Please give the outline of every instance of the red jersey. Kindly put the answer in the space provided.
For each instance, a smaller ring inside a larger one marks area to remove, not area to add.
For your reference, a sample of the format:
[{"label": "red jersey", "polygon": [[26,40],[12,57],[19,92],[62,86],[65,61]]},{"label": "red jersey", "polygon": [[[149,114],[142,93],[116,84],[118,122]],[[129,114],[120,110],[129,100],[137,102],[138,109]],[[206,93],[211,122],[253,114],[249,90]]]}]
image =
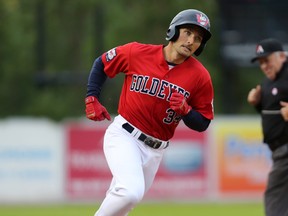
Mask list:
[{"label": "red jersey", "polygon": [[112,78],[120,72],[124,73],[125,77],[120,97],[118,111],[126,120],[146,134],[165,141],[169,140],[172,137],[181,117],[172,110],[169,105],[171,94],[176,91],[183,94],[187,98],[187,102],[192,108],[200,113],[205,117],[209,119],[213,119],[213,101],[214,93],[211,78],[209,73],[203,65],[194,57],[190,57],[182,63],[170,69],[164,57],[163,50],[163,45],[158,45],[142,44],[135,42],[114,48],[102,55],[102,60],[104,64],[104,71],[108,77]]}]

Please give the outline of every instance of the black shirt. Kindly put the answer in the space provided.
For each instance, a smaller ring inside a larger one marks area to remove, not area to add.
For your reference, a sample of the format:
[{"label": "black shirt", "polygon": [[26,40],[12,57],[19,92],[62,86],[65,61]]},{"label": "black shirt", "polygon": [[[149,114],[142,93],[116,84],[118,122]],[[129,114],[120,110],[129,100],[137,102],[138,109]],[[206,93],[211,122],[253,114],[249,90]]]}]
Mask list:
[{"label": "black shirt", "polygon": [[262,122],[263,139],[264,143],[268,144],[271,150],[275,150],[278,147],[288,142],[288,122],[285,122],[280,112],[281,106],[280,101],[288,102],[288,64],[287,61],[277,75],[275,80],[271,80],[267,78],[262,81],[261,88],[261,101],[257,108],[258,111],[261,112]]}]

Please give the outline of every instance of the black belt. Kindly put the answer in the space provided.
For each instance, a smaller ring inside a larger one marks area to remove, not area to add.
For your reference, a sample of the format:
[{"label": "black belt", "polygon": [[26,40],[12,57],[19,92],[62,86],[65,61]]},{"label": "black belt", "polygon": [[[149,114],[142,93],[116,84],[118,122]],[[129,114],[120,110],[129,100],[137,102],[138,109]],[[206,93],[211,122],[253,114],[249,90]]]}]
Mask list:
[{"label": "black belt", "polygon": [[[148,136],[143,133],[142,133],[138,136],[138,140],[139,140],[143,142],[150,147],[154,149],[158,149],[163,146],[165,146],[162,148],[167,148],[169,144],[168,140],[167,142],[166,142],[154,139],[154,138]],[[130,133],[132,133],[133,132],[135,128],[131,125],[129,123],[125,123],[122,125],[122,129],[123,128]]]}]

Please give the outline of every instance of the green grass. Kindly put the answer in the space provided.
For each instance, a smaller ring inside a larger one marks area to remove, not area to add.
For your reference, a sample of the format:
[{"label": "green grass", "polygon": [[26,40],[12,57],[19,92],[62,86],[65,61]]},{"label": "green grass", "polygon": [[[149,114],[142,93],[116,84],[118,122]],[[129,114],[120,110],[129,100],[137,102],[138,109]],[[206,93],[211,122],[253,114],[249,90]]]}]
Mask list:
[{"label": "green grass", "polygon": [[[201,204],[189,203],[155,203],[147,203],[138,205],[128,216],[176,216],[194,216],[192,215],[198,216],[264,216],[262,203],[236,204],[237,203],[229,204],[218,204],[205,203]],[[76,216],[93,216],[97,209],[98,205],[84,204],[69,204],[65,205],[30,205],[22,206],[14,205],[0,206],[0,215],[7,216]]]}]

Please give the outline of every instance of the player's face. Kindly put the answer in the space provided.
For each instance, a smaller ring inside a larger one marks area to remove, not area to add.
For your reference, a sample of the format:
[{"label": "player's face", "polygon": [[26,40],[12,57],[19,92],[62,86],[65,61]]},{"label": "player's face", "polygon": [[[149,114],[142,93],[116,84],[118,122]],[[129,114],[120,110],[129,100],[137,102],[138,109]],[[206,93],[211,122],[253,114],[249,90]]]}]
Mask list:
[{"label": "player's face", "polygon": [[273,53],[268,56],[259,58],[258,60],[260,68],[266,76],[268,79],[273,80],[276,78],[277,73],[281,70],[283,63],[286,59],[286,58],[285,54],[277,52],[276,52],[274,53]]},{"label": "player's face", "polygon": [[196,26],[192,26],[194,27],[190,27],[180,28],[180,30],[178,40],[174,43],[174,47],[178,54],[186,58],[190,56],[198,49],[201,44],[203,37],[203,32],[200,27]]}]

